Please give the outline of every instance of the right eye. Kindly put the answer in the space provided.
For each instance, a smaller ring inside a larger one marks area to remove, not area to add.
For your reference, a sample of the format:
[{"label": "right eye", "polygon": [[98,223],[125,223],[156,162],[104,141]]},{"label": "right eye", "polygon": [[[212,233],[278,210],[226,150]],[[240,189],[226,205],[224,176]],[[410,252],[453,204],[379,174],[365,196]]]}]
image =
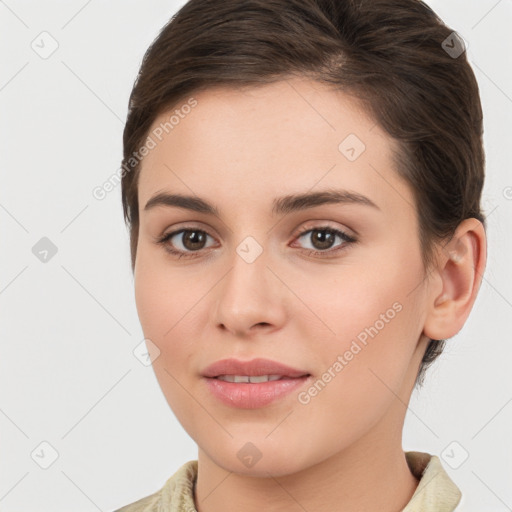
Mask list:
[{"label": "right eye", "polygon": [[198,252],[205,248],[207,237],[213,238],[209,234],[202,230],[187,228],[171,232],[158,239],[157,243],[161,244],[170,254],[177,255],[180,257],[195,257],[199,255]]}]

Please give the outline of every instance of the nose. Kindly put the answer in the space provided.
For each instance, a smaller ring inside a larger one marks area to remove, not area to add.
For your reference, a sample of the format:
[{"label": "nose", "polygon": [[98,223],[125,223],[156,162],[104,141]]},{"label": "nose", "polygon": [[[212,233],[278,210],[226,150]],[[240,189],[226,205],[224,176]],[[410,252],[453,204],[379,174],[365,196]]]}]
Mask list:
[{"label": "nose", "polygon": [[213,310],[213,322],[220,328],[226,330],[239,337],[251,336],[259,332],[263,329],[270,331],[281,328],[285,322],[289,309],[290,293],[284,284],[276,275],[276,270],[269,267],[270,261],[265,250],[253,261],[234,251],[233,257],[228,261],[231,266],[217,287],[216,306]]}]

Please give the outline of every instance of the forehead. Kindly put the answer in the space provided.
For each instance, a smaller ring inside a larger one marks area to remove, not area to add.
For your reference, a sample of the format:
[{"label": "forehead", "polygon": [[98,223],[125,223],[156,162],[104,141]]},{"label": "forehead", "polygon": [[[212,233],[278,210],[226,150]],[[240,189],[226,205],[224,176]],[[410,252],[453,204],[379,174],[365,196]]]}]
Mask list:
[{"label": "forehead", "polygon": [[401,187],[403,195],[409,194],[394,170],[393,152],[398,146],[367,114],[355,98],[311,80],[294,78],[256,87],[216,87],[193,94],[155,119],[149,133],[155,147],[143,158],[139,180],[139,202],[141,209],[155,192],[166,189],[220,200],[246,196],[248,203],[270,203],[273,197],[320,187],[341,187],[363,193],[371,191],[376,202],[396,201],[401,194],[392,188]]}]

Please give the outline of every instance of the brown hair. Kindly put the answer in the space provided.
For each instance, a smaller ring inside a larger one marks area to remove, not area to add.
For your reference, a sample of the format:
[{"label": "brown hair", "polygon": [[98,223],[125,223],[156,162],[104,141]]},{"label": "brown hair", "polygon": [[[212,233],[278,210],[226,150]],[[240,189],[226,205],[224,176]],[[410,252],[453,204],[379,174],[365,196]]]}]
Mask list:
[{"label": "brown hair", "polygon": [[[447,27],[427,5],[418,0],[190,0],[164,26],[145,54],[129,100],[129,110],[123,135],[122,194],[124,218],[130,229],[132,272],[135,264],[139,225],[138,196],[139,158],[134,158],[146,139],[155,118],[196,92],[218,86],[256,86],[296,76],[303,76],[332,86],[360,99],[371,116],[398,144],[400,150],[396,157],[396,171],[411,185],[416,204],[425,273],[433,262],[434,244],[452,236],[459,223],[469,217],[486,223],[479,203],[484,179],[484,163],[482,113],[477,82],[464,52],[448,51],[462,44],[453,30]],[[445,340],[430,340],[415,383],[422,385],[426,369],[443,351]]]}]

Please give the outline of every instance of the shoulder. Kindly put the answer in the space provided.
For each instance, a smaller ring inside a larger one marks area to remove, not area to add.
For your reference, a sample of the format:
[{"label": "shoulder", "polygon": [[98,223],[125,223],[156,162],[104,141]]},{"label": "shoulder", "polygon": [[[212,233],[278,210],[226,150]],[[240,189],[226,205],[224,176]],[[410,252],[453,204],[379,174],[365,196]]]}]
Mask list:
[{"label": "shoulder", "polygon": [[156,512],[159,510],[160,496],[161,492],[159,490],[158,492],[140,499],[132,503],[114,511],[115,512]]},{"label": "shoulder", "polygon": [[418,486],[409,503],[401,512],[450,512],[454,511],[461,500],[462,494],[460,490],[457,486],[451,479],[442,465],[438,456],[422,452],[409,451],[405,453],[407,462],[412,473],[419,481]]},{"label": "shoulder", "polygon": [[194,500],[194,488],[197,475],[197,460],[191,460],[182,465],[165,483],[163,487],[156,492],[114,511],[115,512],[157,512],[164,510],[171,512],[192,512],[196,511]]}]

